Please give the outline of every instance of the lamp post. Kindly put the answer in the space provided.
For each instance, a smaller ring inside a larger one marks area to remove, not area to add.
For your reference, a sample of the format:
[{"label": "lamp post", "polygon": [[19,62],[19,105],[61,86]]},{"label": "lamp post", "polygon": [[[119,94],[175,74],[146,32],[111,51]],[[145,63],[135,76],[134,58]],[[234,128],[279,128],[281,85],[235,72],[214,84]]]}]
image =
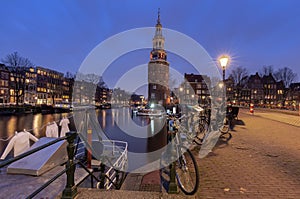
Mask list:
[{"label": "lamp post", "polygon": [[222,68],[223,76],[223,82],[222,82],[225,89],[225,92],[223,96],[223,99],[222,99],[225,104],[226,87],[225,82],[225,70],[227,66],[229,61],[229,57],[226,55],[222,55],[219,59],[220,64]]}]

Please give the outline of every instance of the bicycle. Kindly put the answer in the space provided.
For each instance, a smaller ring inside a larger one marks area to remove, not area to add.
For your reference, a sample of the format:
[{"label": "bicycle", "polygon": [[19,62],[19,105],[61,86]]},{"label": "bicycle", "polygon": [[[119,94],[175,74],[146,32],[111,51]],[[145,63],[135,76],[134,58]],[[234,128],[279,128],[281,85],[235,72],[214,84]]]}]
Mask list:
[{"label": "bicycle", "polygon": [[198,189],[199,183],[199,173],[197,163],[192,153],[189,149],[189,140],[183,141],[185,134],[184,136],[180,130],[178,121],[182,118],[178,119],[174,118],[168,118],[169,120],[167,121],[173,121],[172,131],[172,142],[171,146],[173,151],[171,152],[172,156],[173,160],[174,156],[178,159],[171,164],[169,169],[172,169],[172,165],[175,166],[175,171],[176,179],[178,183],[178,185],[184,194],[188,195],[192,195],[196,193]]},{"label": "bicycle", "polygon": [[185,133],[187,137],[188,140],[198,145],[202,145],[202,143],[206,136],[209,130],[210,124],[210,112],[208,108],[204,107],[203,111],[200,112],[196,114],[189,114],[188,116],[184,115],[183,116],[181,120],[181,124],[185,124],[185,126],[180,124],[179,128],[180,131]]},{"label": "bicycle", "polygon": [[[221,127],[216,127],[219,125],[212,127],[211,120],[213,120],[213,123],[216,124],[216,118],[212,119],[211,116],[211,111],[209,107],[205,106],[204,106],[202,111],[197,115],[196,114],[187,116],[184,117],[184,119],[188,120],[187,125],[188,123],[187,127],[180,126],[181,130],[182,131],[186,133],[188,138],[198,145],[202,145],[210,131],[214,129],[218,128],[218,131],[221,133],[219,137],[220,139],[224,139],[228,142],[232,137],[230,130],[232,130],[232,113],[230,108],[227,112],[222,124]],[[217,109],[218,113],[219,109]]]}]

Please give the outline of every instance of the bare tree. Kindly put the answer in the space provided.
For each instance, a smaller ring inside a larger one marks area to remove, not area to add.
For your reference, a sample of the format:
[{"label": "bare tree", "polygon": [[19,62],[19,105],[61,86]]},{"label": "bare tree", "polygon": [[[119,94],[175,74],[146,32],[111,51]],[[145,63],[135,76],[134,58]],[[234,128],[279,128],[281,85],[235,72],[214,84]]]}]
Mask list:
[{"label": "bare tree", "polygon": [[261,76],[272,74],[274,73],[274,69],[272,65],[264,65],[261,70],[260,75]]},{"label": "bare tree", "polygon": [[102,88],[108,88],[108,87],[104,81],[102,76],[100,76],[99,81],[97,85],[97,87]]},{"label": "bare tree", "polygon": [[174,75],[170,74],[169,81],[169,89],[172,91],[174,91],[175,88],[178,84],[177,79],[172,76]]},{"label": "bare tree", "polygon": [[248,71],[245,67],[239,66],[238,67],[232,70],[230,74],[230,75],[233,79],[236,86],[239,86],[244,78],[248,76]]},{"label": "bare tree", "polygon": [[248,75],[248,71],[245,67],[241,66],[239,66],[237,67],[231,71],[230,76],[233,79],[237,94],[239,101],[240,93],[241,91],[247,81]]},{"label": "bare tree", "polygon": [[9,54],[4,58],[0,60],[10,69],[11,74],[11,78],[13,79],[11,87],[14,89],[14,93],[15,101],[18,107],[19,103],[24,95],[25,86],[26,72],[27,68],[32,67],[34,67],[34,64],[27,58],[20,56],[18,52],[14,52],[14,53]]},{"label": "bare tree", "polygon": [[24,57],[20,56],[18,52],[14,52],[14,53],[9,54],[4,58],[0,60],[7,66],[12,67],[33,67],[34,65],[29,59]]},{"label": "bare tree", "polygon": [[274,75],[276,80],[279,81],[283,81],[286,88],[288,88],[292,82],[293,83],[296,80],[297,74],[292,71],[293,70],[287,67],[283,67],[285,68],[281,68],[276,71]]},{"label": "bare tree", "polygon": [[71,79],[75,79],[75,75],[74,74],[70,72],[66,72],[65,77]]}]

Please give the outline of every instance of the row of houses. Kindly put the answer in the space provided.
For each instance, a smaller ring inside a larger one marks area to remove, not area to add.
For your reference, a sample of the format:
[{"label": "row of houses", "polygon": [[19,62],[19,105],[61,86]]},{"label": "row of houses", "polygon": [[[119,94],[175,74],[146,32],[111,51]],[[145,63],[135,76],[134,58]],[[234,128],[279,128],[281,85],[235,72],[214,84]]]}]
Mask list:
[{"label": "row of houses", "polygon": [[58,105],[60,106],[69,105],[71,100],[72,92],[72,83],[74,79],[65,77],[64,74],[56,71],[45,68],[39,66],[35,67],[8,67],[3,64],[0,64],[0,104],[4,104],[17,105],[21,104],[36,105],[46,104],[49,105]]},{"label": "row of houses", "polygon": [[[276,81],[271,73],[267,75],[261,76],[257,73],[244,78],[243,78],[240,83],[236,85],[234,81],[231,77],[225,80],[226,96],[226,100],[237,105],[248,105],[251,103],[255,104],[256,106],[277,108],[283,108],[296,109],[300,102],[300,83],[292,83],[289,88],[285,88],[283,81]],[[184,74],[185,82],[180,85],[180,87],[175,89],[173,94],[171,94],[179,103],[196,104],[194,103],[202,104],[206,104],[210,102],[211,96],[211,80],[208,76],[195,74]]]},{"label": "row of houses", "polygon": [[34,105],[32,106],[47,105],[68,108],[72,102],[72,100],[77,103],[84,103],[91,102],[98,105],[107,102],[111,93],[109,88],[95,86],[95,92],[91,95],[90,91],[92,86],[90,82],[82,81],[76,83],[77,87],[74,87],[74,77],[66,77],[63,73],[39,66],[35,67],[8,67],[3,64],[0,64],[0,105]]},{"label": "row of houses", "polygon": [[252,103],[256,106],[275,108],[281,108],[296,109],[300,102],[300,83],[292,83],[287,89],[285,86],[283,81],[276,81],[272,73],[265,75],[261,76],[257,73],[243,79],[240,84],[236,85],[231,77],[226,80],[226,93],[227,99],[229,99],[233,102],[240,105],[248,105]]}]

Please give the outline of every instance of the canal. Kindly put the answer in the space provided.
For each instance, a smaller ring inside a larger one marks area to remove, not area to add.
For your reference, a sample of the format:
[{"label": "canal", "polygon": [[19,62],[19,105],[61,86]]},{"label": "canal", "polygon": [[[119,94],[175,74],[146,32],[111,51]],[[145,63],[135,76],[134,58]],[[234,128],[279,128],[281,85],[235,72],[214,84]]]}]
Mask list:
[{"label": "canal", "polygon": [[[129,171],[134,170],[151,162],[155,161],[155,157],[148,154],[160,149],[166,145],[166,132],[164,129],[164,118],[160,117],[138,116],[132,115],[129,108],[115,108],[117,109],[96,110],[97,119],[106,137],[112,140],[128,141],[128,153]],[[76,131],[73,117],[73,113],[61,113],[59,114],[35,114],[4,116],[0,116],[0,152],[3,153],[7,144],[8,144],[9,140],[5,141],[7,138],[12,137],[15,133],[15,131],[21,131],[25,129],[34,135],[39,138],[45,136],[46,126],[49,122],[56,121],[58,125],[60,120],[65,116],[69,118],[70,122],[70,130]],[[12,157],[12,151],[9,156]]]}]

